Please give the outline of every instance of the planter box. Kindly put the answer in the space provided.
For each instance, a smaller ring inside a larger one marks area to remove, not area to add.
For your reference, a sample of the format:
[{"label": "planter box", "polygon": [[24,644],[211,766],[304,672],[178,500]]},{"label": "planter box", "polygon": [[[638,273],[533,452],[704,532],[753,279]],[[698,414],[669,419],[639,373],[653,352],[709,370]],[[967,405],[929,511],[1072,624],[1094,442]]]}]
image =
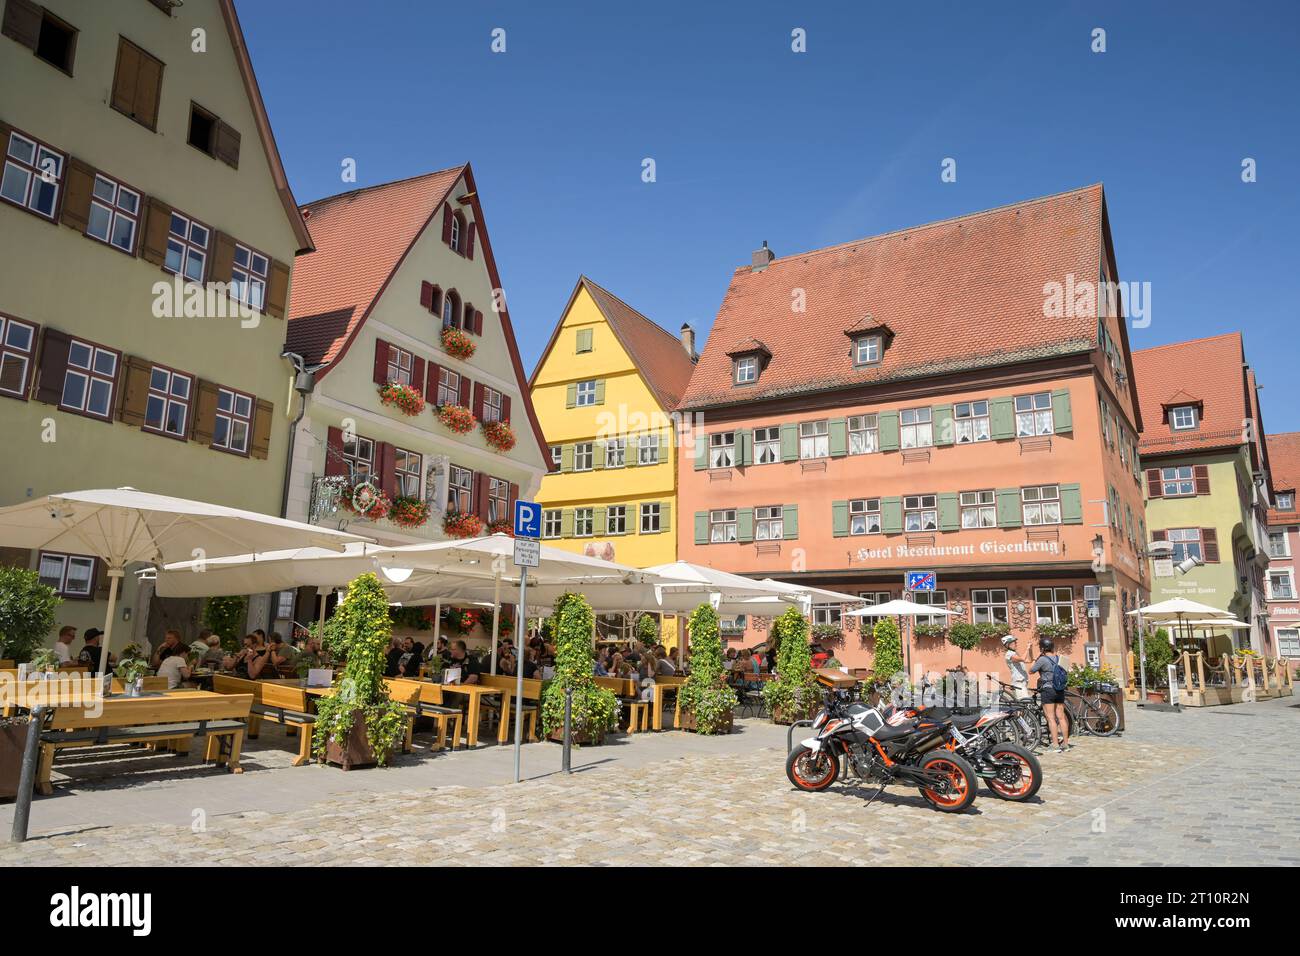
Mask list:
[{"label": "planter box", "polygon": [[[695,719],[694,712],[682,710],[680,717],[680,724],[677,729],[693,732],[698,732]],[[718,733],[718,735],[732,733],[734,728],[734,711],[727,713],[723,727]]]},{"label": "planter box", "polygon": [[28,730],[27,723],[15,723],[0,726],[0,798],[13,798],[17,795],[22,758]]},{"label": "planter box", "polygon": [[[578,746],[598,746],[603,744],[604,740],[604,733],[600,734],[595,737],[589,737],[585,731],[573,733],[571,739],[572,744]],[[563,743],[564,736],[562,726],[551,733],[547,739],[553,742]]]},{"label": "planter box", "polygon": [[331,740],[326,743],[326,762],[340,766],[345,771],[357,768],[375,766],[377,762],[369,743],[363,715],[357,711],[351,729],[341,745]]}]

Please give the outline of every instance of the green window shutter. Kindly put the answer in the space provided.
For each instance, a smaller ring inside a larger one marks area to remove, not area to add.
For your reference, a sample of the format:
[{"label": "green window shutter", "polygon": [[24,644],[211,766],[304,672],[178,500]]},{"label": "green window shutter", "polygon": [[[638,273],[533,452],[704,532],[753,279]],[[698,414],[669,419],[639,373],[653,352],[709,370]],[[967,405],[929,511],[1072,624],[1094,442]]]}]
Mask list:
[{"label": "green window shutter", "polygon": [[783,508],[783,540],[792,540],[798,538],[798,505],[785,505]]},{"label": "green window shutter", "polygon": [[798,433],[796,424],[790,423],[780,425],[781,452],[783,462],[798,461],[799,455]]},{"label": "green window shutter", "polygon": [[828,422],[829,444],[829,452],[831,457],[841,457],[847,455],[847,426],[846,419],[832,419]]},{"label": "green window shutter", "polygon": [[737,541],[745,543],[754,541],[753,508],[741,508],[737,510]]},{"label": "green window shutter", "polygon": [[567,385],[566,400],[566,408],[572,408],[576,407],[577,388],[577,383],[570,383]]},{"label": "green window shutter", "polygon": [[958,497],[957,493],[940,493],[938,497],[938,518],[940,531],[954,531],[959,530],[959,518]]},{"label": "green window shutter", "polygon": [[932,407],[932,427],[934,444],[938,446],[952,445],[955,441],[953,414],[953,405],[939,405]]},{"label": "green window shutter", "polygon": [[752,465],[753,449],[753,440],[751,431],[746,430],[736,433],[736,440],[739,446],[737,450],[737,456],[739,461],[742,466],[747,466]]},{"label": "green window shutter", "polygon": [[1022,523],[1021,496],[1020,488],[1009,488],[996,490],[996,511],[998,526],[1004,528],[1013,528],[1020,527]]},{"label": "green window shutter", "polygon": [[1070,393],[1068,389],[1060,389],[1052,391],[1052,403],[1054,426],[1055,433],[1059,434],[1072,432],[1073,428],[1072,419],[1072,411]]},{"label": "green window shutter", "polygon": [[561,472],[572,472],[574,461],[574,446],[571,444],[566,444],[561,447]]},{"label": "green window shutter", "polygon": [[849,536],[849,506],[848,501],[832,501],[832,524],[833,536],[838,537]]},{"label": "green window shutter", "polygon": [[[1079,483],[1071,483],[1059,485],[1062,522],[1066,524],[1083,524],[1081,489]],[[1113,498],[1118,499],[1117,494]]]},{"label": "green window shutter", "polygon": [[709,540],[708,511],[696,511],[694,517],[694,536],[696,544],[707,544]]},{"label": "green window shutter", "polygon": [[882,533],[887,534],[900,534],[903,529],[903,517],[902,498],[896,496],[883,498],[881,503],[882,513]]},{"label": "green window shutter", "polygon": [[572,537],[574,532],[574,510],[571,508],[562,509],[561,522],[561,537]]},{"label": "green window shutter", "polygon": [[671,502],[661,502],[661,511],[660,532],[667,532],[671,531],[671,511],[672,507]]},{"label": "green window shutter", "polygon": [[595,441],[593,444],[593,468],[597,469],[601,469],[605,467],[606,448],[604,441]]},{"label": "green window shutter", "polygon": [[591,328],[577,330],[577,353],[583,353],[592,351],[592,338],[593,334]]},{"label": "green window shutter", "polygon": [[878,436],[880,450],[885,451],[899,450],[899,413],[895,411],[887,411],[878,413]]},{"label": "green window shutter", "polygon": [[604,506],[594,508],[594,535],[602,535],[606,534],[607,524],[607,512]]},{"label": "green window shutter", "polygon": [[992,439],[997,440],[1010,439],[1015,437],[1015,425],[1013,400],[1010,396],[990,399],[990,429]]},{"label": "green window shutter", "polygon": [[603,405],[605,401],[605,388],[606,384],[605,380],[596,380],[595,387],[595,405]]},{"label": "green window shutter", "polygon": [[709,439],[707,435],[695,435],[695,461],[694,466],[695,470],[703,470],[707,468],[708,463]]},{"label": "green window shutter", "polygon": [[632,437],[625,438],[624,459],[625,467],[635,467],[639,464],[636,439]]}]

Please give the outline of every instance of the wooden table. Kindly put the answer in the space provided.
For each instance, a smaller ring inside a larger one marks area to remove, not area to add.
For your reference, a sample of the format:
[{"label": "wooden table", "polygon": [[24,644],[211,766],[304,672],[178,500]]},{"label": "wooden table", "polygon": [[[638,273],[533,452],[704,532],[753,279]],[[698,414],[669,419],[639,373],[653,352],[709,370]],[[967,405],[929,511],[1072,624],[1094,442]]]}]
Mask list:
[{"label": "wooden table", "polygon": [[[654,730],[658,731],[663,729],[663,696],[666,690],[670,689],[679,690],[686,682],[688,678],[672,676],[656,676],[654,687],[654,713],[652,717],[652,722]],[[680,692],[676,696],[673,723],[674,727],[680,726]]]},{"label": "wooden table", "polygon": [[465,731],[467,746],[476,748],[478,741],[478,732],[481,715],[481,701],[484,696],[503,695],[502,712],[503,710],[502,727],[506,727],[508,715],[506,692],[499,688],[473,684],[444,684],[439,684],[444,694],[449,693],[457,694],[468,698],[467,718]]}]

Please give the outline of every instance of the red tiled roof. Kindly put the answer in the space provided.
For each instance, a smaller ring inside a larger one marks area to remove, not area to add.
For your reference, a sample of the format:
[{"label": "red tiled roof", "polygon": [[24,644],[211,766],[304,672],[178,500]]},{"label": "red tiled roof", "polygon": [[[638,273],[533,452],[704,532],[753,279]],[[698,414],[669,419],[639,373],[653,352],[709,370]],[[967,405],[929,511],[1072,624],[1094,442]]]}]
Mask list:
[{"label": "red tiled roof", "polygon": [[[1271,470],[1271,482],[1273,490],[1295,492],[1300,489],[1300,432],[1269,434],[1265,438]],[[1269,525],[1287,523],[1300,524],[1300,515],[1296,511],[1282,512],[1270,509],[1267,518]]]},{"label": "red tiled roof", "polygon": [[[1134,379],[1140,402],[1143,426],[1139,447],[1141,455],[1164,455],[1236,447],[1244,444],[1243,421],[1254,418],[1247,404],[1244,346],[1240,333],[1232,333],[1160,346],[1133,352]],[[1202,403],[1202,410],[1197,429],[1175,432],[1165,418],[1166,406]]]},{"label": "red tiled roof", "polygon": [[317,251],[297,258],[293,274],[286,348],[304,356],[309,363],[333,363],[343,352],[407,252],[434,215],[466,168],[460,166],[399,181],[352,191],[310,203],[304,209]]},{"label": "red tiled roof", "polygon": [[[735,272],[682,405],[688,408],[810,393],[1088,351],[1096,347],[1096,314],[1045,318],[1045,282],[1096,281],[1103,257],[1104,199],[1100,184],[1064,193],[774,260],[759,272],[746,265]],[[854,368],[844,334],[867,317],[893,331],[894,340],[877,366]],[[730,352],[737,341],[760,336],[774,356],[756,383],[739,391],[733,386]],[[791,311],[796,290],[803,290],[805,312]]]}]

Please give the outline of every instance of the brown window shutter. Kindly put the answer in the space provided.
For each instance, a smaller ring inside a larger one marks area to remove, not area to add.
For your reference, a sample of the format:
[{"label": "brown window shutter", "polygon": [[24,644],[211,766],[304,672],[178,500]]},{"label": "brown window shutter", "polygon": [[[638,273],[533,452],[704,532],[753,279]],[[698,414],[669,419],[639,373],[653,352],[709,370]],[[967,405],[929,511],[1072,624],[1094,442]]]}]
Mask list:
[{"label": "brown window shutter", "polygon": [[61,213],[61,222],[83,234],[87,228],[95,177],[94,168],[76,157],[70,157],[64,181],[64,194]]},{"label": "brown window shutter", "polygon": [[139,427],[144,424],[153,363],[140,357],[128,355],[122,359],[123,375],[123,382],[119,392],[118,419],[133,427]]},{"label": "brown window shutter", "polygon": [[214,438],[215,420],[219,397],[219,387],[211,381],[199,380],[196,385],[194,406],[191,417],[192,425],[190,439],[206,446],[211,446]]},{"label": "brown window shutter", "polygon": [[376,339],[373,375],[374,383],[382,386],[388,382],[387,372],[389,351],[389,344],[383,340]]},{"label": "brown window shutter", "polygon": [[483,312],[475,310],[474,317],[475,334],[481,337],[483,333]]},{"label": "brown window shutter", "polygon": [[1206,495],[1210,494],[1210,483],[1208,470],[1208,466],[1204,465],[1195,465],[1193,469],[1194,473],[1195,491],[1196,495]]},{"label": "brown window shutter", "polygon": [[33,51],[37,48],[43,15],[42,7],[27,0],[7,0],[0,32]]},{"label": "brown window shutter", "polygon": [[425,386],[426,364],[425,359],[415,356],[412,361],[411,384],[413,388],[423,391]]},{"label": "brown window shutter", "polygon": [[140,254],[145,260],[161,267],[165,261],[172,209],[168,205],[153,197],[147,197],[146,202],[145,221]]},{"label": "brown window shutter", "polygon": [[238,169],[241,138],[240,133],[224,121],[218,120],[215,137],[215,157],[234,168]]},{"label": "brown window shutter", "polygon": [[513,517],[514,509],[514,503],[519,499],[519,485],[516,483],[511,483],[509,487],[509,503],[510,513]]},{"label": "brown window shutter", "polygon": [[110,103],[112,107],[130,116],[134,116],[135,93],[139,75],[142,51],[124,38],[119,38],[119,48]]},{"label": "brown window shutter", "polygon": [[1220,559],[1219,548],[1217,540],[1217,530],[1214,528],[1202,528],[1201,531],[1203,551],[1203,558],[1206,563],[1219,563]]},{"label": "brown window shutter", "polygon": [[271,402],[263,399],[257,399],[253,425],[253,432],[249,453],[252,458],[264,459],[268,457],[274,407]]},{"label": "brown window shutter", "polygon": [[473,395],[473,402],[472,411],[475,417],[481,421],[483,417],[485,393],[483,383],[479,382],[474,384]]},{"label": "brown window shutter", "polygon": [[472,383],[467,377],[462,374],[460,379],[459,390],[459,404],[465,407],[469,407],[470,403],[470,388]]},{"label": "brown window shutter", "polygon": [[58,405],[61,399],[67,365],[70,342],[70,336],[47,326],[43,335],[39,368],[39,376],[35,393],[36,400],[49,404]]},{"label": "brown window shutter", "polygon": [[486,521],[488,514],[488,476],[480,472],[474,474],[474,493],[473,497],[474,511],[482,520]]},{"label": "brown window shutter", "polygon": [[503,422],[510,422],[511,418],[511,399],[509,395],[502,395],[501,416]]},{"label": "brown window shutter", "polygon": [[465,241],[465,257],[471,260],[474,258],[474,254],[476,227],[476,222],[467,222],[465,229],[467,234]]},{"label": "brown window shutter", "polygon": [[391,443],[379,442],[377,452],[380,489],[391,498],[396,495],[395,449]]},{"label": "brown window shutter", "polygon": [[163,64],[151,55],[141,51],[132,117],[151,130],[156,130],[160,99]]},{"label": "brown window shutter", "polygon": [[1152,541],[1167,541],[1167,531],[1163,530],[1153,530],[1151,533]]},{"label": "brown window shutter", "polygon": [[432,284],[427,281],[422,281],[420,293],[420,303],[422,307],[429,311],[433,311],[434,292],[434,288]]},{"label": "brown window shutter", "polygon": [[1161,472],[1159,468],[1150,468],[1146,470],[1147,490],[1149,498],[1158,498],[1162,497],[1162,491]]},{"label": "brown window shutter", "polygon": [[468,334],[473,334],[473,312],[471,303],[465,302],[463,305],[463,316],[464,314],[463,330]]},{"label": "brown window shutter", "polygon": [[435,363],[431,361],[426,363],[424,394],[426,401],[432,403],[436,402],[437,398],[441,367]]},{"label": "brown window shutter", "polygon": [[347,464],[343,458],[343,434],[340,428],[329,426],[327,433],[326,454],[324,464],[324,476],[346,476],[348,472]]},{"label": "brown window shutter", "polygon": [[433,296],[432,311],[434,315],[438,317],[440,323],[443,303],[443,294],[440,288],[436,284],[433,288]]},{"label": "brown window shutter", "polygon": [[233,237],[225,233],[217,231],[214,236],[209,273],[209,280],[215,282],[230,283],[232,279],[235,247],[236,243]]},{"label": "brown window shutter", "polygon": [[288,299],[290,272],[289,266],[277,260],[272,260],[269,277],[265,312],[277,318],[285,318]]},{"label": "brown window shutter", "polygon": [[446,245],[451,245],[451,236],[453,215],[454,215],[450,205],[445,203],[444,206],[444,214],[442,236],[442,240]]}]

